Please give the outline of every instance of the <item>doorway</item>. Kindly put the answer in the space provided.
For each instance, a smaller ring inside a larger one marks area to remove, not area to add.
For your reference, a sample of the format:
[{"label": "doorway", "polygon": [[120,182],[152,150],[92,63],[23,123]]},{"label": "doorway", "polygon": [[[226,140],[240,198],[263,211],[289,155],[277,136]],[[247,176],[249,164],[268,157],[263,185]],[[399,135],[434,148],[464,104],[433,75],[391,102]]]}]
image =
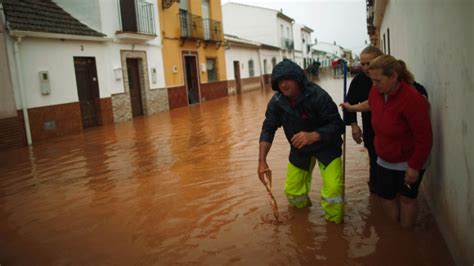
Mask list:
[{"label": "doorway", "polygon": [[130,97],[132,111],[132,116],[134,117],[143,115],[142,93],[141,88],[140,82],[139,67],[139,58],[126,58],[128,78]]},{"label": "doorway", "polygon": [[99,91],[95,58],[93,57],[74,57],[74,64],[77,88],[78,92],[83,128],[93,127],[98,125],[98,118],[97,113],[100,102]]},{"label": "doorway", "polygon": [[236,84],[236,88],[237,94],[240,94],[242,91],[242,87],[240,73],[240,62],[238,61],[233,61],[234,71],[234,76]]},{"label": "doorway", "polygon": [[188,103],[191,104],[199,103],[200,101],[199,84],[197,66],[197,61],[196,56],[192,55],[186,55],[184,56],[185,68],[185,79],[188,97]]}]

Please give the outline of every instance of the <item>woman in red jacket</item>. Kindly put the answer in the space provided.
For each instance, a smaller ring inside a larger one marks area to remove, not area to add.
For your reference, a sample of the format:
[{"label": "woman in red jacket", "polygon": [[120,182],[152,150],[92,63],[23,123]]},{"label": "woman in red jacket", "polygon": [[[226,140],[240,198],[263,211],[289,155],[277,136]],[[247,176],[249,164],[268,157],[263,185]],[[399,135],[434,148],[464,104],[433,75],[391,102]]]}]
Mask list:
[{"label": "woman in red jacket", "polygon": [[390,55],[382,55],[373,60],[369,67],[369,72],[373,85],[370,92],[368,101],[354,105],[346,103],[340,105],[345,109],[352,112],[371,110],[372,114],[372,123],[375,135],[374,143],[377,156],[377,174],[378,178],[375,186],[377,194],[382,198],[384,207],[389,217],[407,227],[414,225],[416,220],[417,208],[416,199],[427,160],[432,147],[432,131],[427,100],[412,87],[413,76],[407,69],[405,65]]}]

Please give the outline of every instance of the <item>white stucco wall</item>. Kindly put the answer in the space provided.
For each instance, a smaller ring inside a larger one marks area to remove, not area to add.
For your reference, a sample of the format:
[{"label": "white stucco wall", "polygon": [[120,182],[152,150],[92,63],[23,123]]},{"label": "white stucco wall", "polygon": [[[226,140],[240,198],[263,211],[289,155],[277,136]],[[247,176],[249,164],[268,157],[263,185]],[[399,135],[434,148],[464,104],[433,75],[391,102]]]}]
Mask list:
[{"label": "white stucco wall", "polygon": [[299,65],[299,66],[303,68],[303,53],[300,51],[295,51],[294,54],[294,59],[293,61]]},{"label": "white stucco wall", "polygon": [[[223,27],[224,33],[238,36],[242,38],[279,47],[281,46],[279,36],[277,30],[276,15],[276,11],[264,8],[248,6],[234,3],[227,3],[222,6]],[[258,18],[258,22],[256,22],[255,18]]]},{"label": "white stucco wall", "polygon": [[[25,38],[20,44],[20,52],[23,83],[26,94],[26,101],[29,108],[74,102],[78,102],[78,97],[73,58],[76,57],[95,57],[99,84],[100,98],[111,97],[111,94],[124,92],[123,79],[116,81],[113,70],[116,68],[122,68],[120,50],[130,50],[143,51],[147,52],[148,68],[156,67],[158,71],[157,84],[152,83],[151,75],[148,76],[151,89],[155,89],[165,87],[164,79],[164,75],[158,75],[163,72],[161,50],[152,46],[125,44],[78,41],[32,38]],[[51,93],[48,95],[41,95],[39,87],[39,79],[38,75],[39,71],[48,71],[50,77]]]},{"label": "white stucco wall", "polygon": [[474,55],[473,51],[474,19],[474,4],[472,0],[431,1],[417,0],[413,1],[397,0],[389,0],[381,27],[381,33],[387,34],[387,28],[390,28],[390,38],[391,54],[406,61],[418,81],[425,85],[429,95],[434,137],[434,143],[430,166],[423,182],[423,190],[427,192],[432,210],[443,234],[458,265],[472,265],[474,261],[474,185],[474,108]]},{"label": "white stucco wall", "polygon": [[[262,74],[270,74],[272,73],[273,68],[272,61],[274,57],[276,60],[277,65],[282,59],[280,55],[280,51],[278,50],[274,50],[261,48],[259,51],[260,53],[261,62],[262,66]],[[264,73],[264,61],[266,58],[266,65],[267,63],[266,71],[267,69],[266,73]]]},{"label": "white stucco wall", "polygon": [[240,65],[240,75],[241,79],[248,78],[250,77],[249,72],[249,63],[248,65],[249,60],[253,60],[254,64],[254,73],[255,73],[253,77],[259,77],[261,74],[260,70],[260,66],[258,52],[257,48],[253,49],[254,48],[247,48],[235,46],[231,46],[230,49],[225,50],[226,68],[228,80],[234,80],[234,70],[233,61],[239,61]]}]

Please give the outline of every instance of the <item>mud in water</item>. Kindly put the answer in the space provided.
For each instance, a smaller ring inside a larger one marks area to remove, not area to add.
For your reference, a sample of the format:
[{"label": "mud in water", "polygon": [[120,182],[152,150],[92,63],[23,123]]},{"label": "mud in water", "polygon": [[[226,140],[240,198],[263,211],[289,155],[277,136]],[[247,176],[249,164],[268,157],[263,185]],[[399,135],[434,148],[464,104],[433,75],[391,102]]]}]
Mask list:
[{"label": "mud in water", "polygon": [[[368,160],[363,146],[354,144],[348,135],[348,161],[346,171],[346,207],[345,223],[341,225],[326,223],[322,216],[319,192],[322,185],[318,170],[314,171],[311,198],[314,206],[298,211],[289,207],[283,191],[289,148],[282,131],[278,132],[268,158],[273,177],[272,191],[278,206],[278,223],[270,205],[268,192],[257,177],[258,149],[259,134],[267,102],[273,93],[270,88],[211,101],[117,124],[89,129],[81,134],[59,138],[27,148],[0,153],[0,265],[176,265],[453,265],[452,260],[425,201],[420,194],[420,211],[416,228],[408,230],[387,221],[376,198],[369,195],[367,186]],[[339,103],[342,99],[342,80],[328,80],[319,82]]]}]

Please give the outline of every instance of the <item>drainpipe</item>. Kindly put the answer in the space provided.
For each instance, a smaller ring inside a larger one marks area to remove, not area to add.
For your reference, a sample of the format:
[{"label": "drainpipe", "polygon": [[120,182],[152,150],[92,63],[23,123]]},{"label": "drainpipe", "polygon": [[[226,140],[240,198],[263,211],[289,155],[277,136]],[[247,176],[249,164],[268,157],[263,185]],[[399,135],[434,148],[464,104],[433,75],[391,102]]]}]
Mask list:
[{"label": "drainpipe", "polygon": [[262,66],[261,56],[260,51],[260,44],[257,48],[258,56],[259,67],[260,73],[260,80],[261,86],[264,90],[265,87],[264,82],[264,77],[265,73],[263,73]]},{"label": "drainpipe", "polygon": [[32,145],[32,141],[31,132],[28,113],[27,106],[27,102],[25,96],[23,82],[22,77],[22,73],[20,65],[21,60],[20,59],[20,54],[19,45],[22,39],[21,37],[16,37],[16,39],[14,43],[14,49],[15,67],[17,75],[19,94],[20,92],[20,102],[21,102],[25,128],[27,140],[28,145]]}]

